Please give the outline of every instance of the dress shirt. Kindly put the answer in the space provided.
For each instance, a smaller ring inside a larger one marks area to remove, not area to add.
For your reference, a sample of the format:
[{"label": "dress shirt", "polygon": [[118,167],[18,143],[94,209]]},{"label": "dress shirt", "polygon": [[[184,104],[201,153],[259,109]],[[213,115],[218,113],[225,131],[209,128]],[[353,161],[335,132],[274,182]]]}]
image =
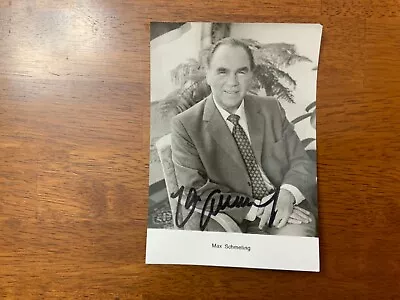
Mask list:
[{"label": "dress shirt", "polygon": [[[233,113],[240,117],[239,121],[239,125],[243,128],[251,144],[251,138],[249,133],[246,115],[244,105],[243,99],[236,112]],[[284,189],[288,191],[293,195],[295,199],[296,205],[300,204],[305,198],[303,194],[299,190],[298,188],[292,185],[288,184],[283,184],[280,189]],[[213,99],[215,104],[218,110],[223,118],[229,129],[232,132],[234,126],[232,122],[227,119],[231,114],[224,109],[216,102],[214,98]],[[258,210],[263,208],[259,208],[253,205],[246,216],[246,219],[253,222],[256,218]],[[273,188],[272,184],[262,169],[260,165],[258,165],[260,171],[265,183],[269,189]],[[255,200],[255,204],[259,205],[267,201],[271,196],[267,196],[260,200]]]}]

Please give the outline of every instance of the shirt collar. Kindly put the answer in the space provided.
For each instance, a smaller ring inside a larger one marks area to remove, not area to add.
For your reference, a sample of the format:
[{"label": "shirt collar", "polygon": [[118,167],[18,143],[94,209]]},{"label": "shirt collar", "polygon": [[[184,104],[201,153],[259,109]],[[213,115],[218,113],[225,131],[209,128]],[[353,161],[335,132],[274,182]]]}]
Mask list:
[{"label": "shirt collar", "polygon": [[[218,104],[214,98],[215,97],[212,97],[215,104],[218,110],[226,122],[227,118],[232,114],[228,112]],[[236,112],[233,113],[237,115],[240,117],[240,120],[245,120],[246,116],[245,118],[244,101],[243,99],[242,101]]]}]

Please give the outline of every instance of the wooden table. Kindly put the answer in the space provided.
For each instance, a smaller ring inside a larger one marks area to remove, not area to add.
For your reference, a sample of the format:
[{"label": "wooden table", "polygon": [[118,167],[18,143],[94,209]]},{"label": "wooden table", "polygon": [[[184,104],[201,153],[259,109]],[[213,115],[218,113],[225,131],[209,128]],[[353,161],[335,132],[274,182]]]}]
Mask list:
[{"label": "wooden table", "polygon": [[[191,1],[131,0],[119,1],[47,0],[27,1],[0,0],[0,297],[7,299],[81,298],[104,299],[179,299],[203,298],[259,299],[394,299],[399,297],[400,255],[400,136],[399,108],[400,104],[400,2],[396,0],[357,0]],[[146,232],[149,143],[149,20],[186,21],[209,21],[310,22],[324,24],[318,83],[318,159],[320,210],[321,273],[309,273],[227,268],[183,266],[148,266],[144,265]]]}]

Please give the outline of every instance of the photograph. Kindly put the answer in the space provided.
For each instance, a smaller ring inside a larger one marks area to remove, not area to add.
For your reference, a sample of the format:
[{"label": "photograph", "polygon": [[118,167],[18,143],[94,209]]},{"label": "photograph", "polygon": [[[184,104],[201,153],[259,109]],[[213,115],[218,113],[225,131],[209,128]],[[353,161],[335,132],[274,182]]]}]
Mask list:
[{"label": "photograph", "polygon": [[[150,88],[151,94],[148,229],[165,235],[165,230],[173,231],[175,235],[182,231],[197,235],[202,232],[234,234],[235,238],[250,235],[264,240],[273,236],[308,237],[318,240],[317,160],[316,125],[316,97],[317,75],[322,26],[317,24],[229,23],[212,23],[196,22],[176,23],[154,22],[150,24]],[[229,245],[234,248],[247,249],[244,245]],[[210,248],[220,248],[218,243],[213,243]]]}]

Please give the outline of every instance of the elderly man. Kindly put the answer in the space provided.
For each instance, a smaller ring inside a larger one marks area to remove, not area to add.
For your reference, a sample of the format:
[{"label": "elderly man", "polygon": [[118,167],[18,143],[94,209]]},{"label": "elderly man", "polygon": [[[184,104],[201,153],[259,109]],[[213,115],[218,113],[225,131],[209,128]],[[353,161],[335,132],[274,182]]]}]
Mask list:
[{"label": "elderly man", "polygon": [[230,216],[240,227],[243,232],[263,234],[316,236],[316,221],[310,210],[310,204],[316,188],[316,166],[309,158],[292,125],[287,119],[284,111],[277,100],[271,97],[260,97],[247,94],[251,83],[255,65],[252,52],[243,41],[227,38],[216,43],[210,52],[207,62],[207,80],[212,92],[209,96],[189,109],[173,118],[172,123],[172,155],[179,186],[183,186],[187,194],[189,189],[194,190],[201,200],[193,203],[198,207],[207,210],[205,200],[214,191],[218,191],[217,199],[248,199],[240,205],[219,205],[221,212]]}]

